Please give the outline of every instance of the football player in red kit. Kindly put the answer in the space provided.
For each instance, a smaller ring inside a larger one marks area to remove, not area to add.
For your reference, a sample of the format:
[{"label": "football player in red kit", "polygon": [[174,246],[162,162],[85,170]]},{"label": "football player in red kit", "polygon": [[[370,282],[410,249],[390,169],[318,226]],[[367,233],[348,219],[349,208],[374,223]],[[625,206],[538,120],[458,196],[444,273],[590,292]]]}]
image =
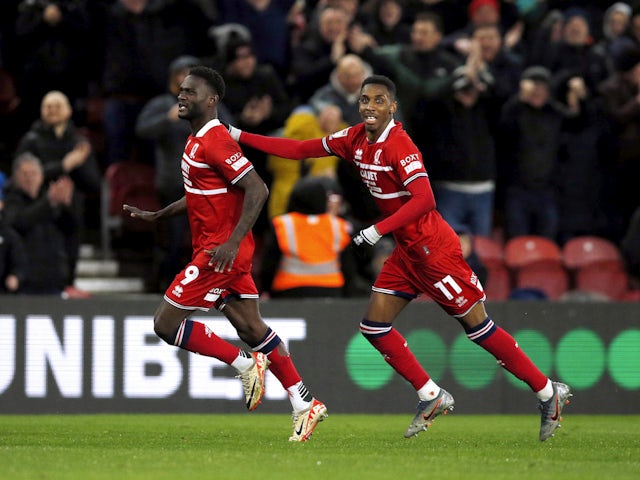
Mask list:
[{"label": "football player in red kit", "polygon": [[484,304],[486,296],[476,275],[464,260],[457,235],[438,213],[429,180],[419,151],[404,129],[392,118],[397,108],[395,85],[388,77],[373,75],[364,80],[360,91],[359,108],[363,122],[323,138],[301,141],[260,136],[229,127],[232,137],[243,144],[281,157],[295,159],[333,155],[354,163],[379,208],[383,219],[359,232],[351,241],[354,248],[373,245],[386,234],[392,233],[397,245],[374,282],[368,308],[360,324],[360,331],[393,368],[416,389],[419,400],[417,413],[404,434],[408,439],[426,429],[438,415],[451,411],[455,405],[452,395],[435,383],[414,356],[403,337],[393,326],[393,322],[406,305],[420,294],[427,294],[461,323],[470,339],[492,354],[504,368],[526,383],[537,395],[542,415],[539,437],[542,442],[551,436],[559,424],[561,411],[571,394],[568,385],[552,381],[543,374],[520,348],[512,336],[496,324],[487,314]]},{"label": "football player in red kit", "polygon": [[[254,242],[251,230],[268,195],[267,187],[243,152],[217,118],[217,106],[224,95],[225,85],[220,73],[206,67],[194,67],[181,84],[178,99],[178,116],[190,122],[192,132],[187,140],[181,162],[185,193],[184,197],[155,212],[143,211],[127,204],[123,207],[131,216],[150,221],[187,212],[192,236],[193,258],[167,289],[154,317],[154,328],[157,335],[168,343],[193,352],[216,358],[236,369],[242,382],[247,408],[252,411],[259,405],[264,392],[265,374],[267,366],[286,389],[293,408],[293,432],[290,441],[307,441],[318,423],[328,415],[324,404],[311,396],[295,367],[284,344],[278,336],[262,319],[258,307],[259,294],[251,274]],[[253,351],[246,352],[219,337],[204,324],[187,318],[196,310],[207,310],[216,307],[228,318],[240,337]]]}]

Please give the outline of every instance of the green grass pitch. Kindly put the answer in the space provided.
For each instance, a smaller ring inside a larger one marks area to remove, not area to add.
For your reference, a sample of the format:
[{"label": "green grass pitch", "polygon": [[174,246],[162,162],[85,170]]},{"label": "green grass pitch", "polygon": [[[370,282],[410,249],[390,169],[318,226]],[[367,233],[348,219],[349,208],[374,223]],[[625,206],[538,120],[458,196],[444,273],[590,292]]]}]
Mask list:
[{"label": "green grass pitch", "polygon": [[280,479],[365,480],[444,479],[636,479],[640,478],[640,416],[571,415],[568,411],[555,437],[543,443],[538,441],[539,416],[535,415],[449,415],[437,419],[429,430],[412,439],[405,439],[402,435],[412,415],[363,415],[331,414],[316,430],[309,442],[303,444],[287,442],[291,431],[290,416],[255,413],[224,415],[151,414],[145,415],[86,415],[0,416],[0,478],[4,480],[77,479],[154,479]]}]

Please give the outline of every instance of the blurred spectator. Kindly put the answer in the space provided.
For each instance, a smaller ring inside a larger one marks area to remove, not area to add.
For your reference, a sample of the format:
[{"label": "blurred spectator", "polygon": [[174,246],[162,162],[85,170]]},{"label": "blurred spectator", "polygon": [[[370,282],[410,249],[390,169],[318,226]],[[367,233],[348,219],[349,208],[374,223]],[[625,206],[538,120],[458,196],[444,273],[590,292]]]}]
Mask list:
[{"label": "blurred spectator", "polygon": [[372,73],[371,67],[355,54],[347,54],[340,59],[331,75],[329,83],[316,91],[309,100],[309,103],[317,113],[321,112],[323,108],[328,105],[334,105],[340,108],[342,119],[349,125],[354,125],[361,121],[359,110],[359,100],[360,88],[363,80]]},{"label": "blurred spectator", "polygon": [[84,294],[73,287],[81,239],[84,232],[85,218],[95,218],[98,212],[90,212],[91,216],[85,215],[85,195],[92,195],[97,198],[101,185],[101,175],[89,141],[78,130],[72,120],[72,108],[66,95],[59,91],[50,91],[42,98],[40,119],[36,121],[20,141],[16,153],[30,152],[42,162],[45,184],[67,176],[74,185],[72,202],[68,207],[72,215],[69,229],[65,238],[67,245],[67,258],[69,263],[67,285],[69,295],[80,296]]},{"label": "blurred spectator", "polygon": [[565,79],[571,77],[582,77],[590,91],[596,91],[597,86],[608,76],[608,71],[605,57],[601,56],[593,47],[593,41],[587,12],[583,9],[575,7],[567,9],[564,13],[564,23],[562,33],[562,39],[558,42],[549,44],[541,60],[541,65],[547,67],[551,72],[554,79]]},{"label": "blurred spectator", "polygon": [[427,122],[428,110],[423,103],[426,97],[437,97],[450,92],[450,75],[461,62],[458,58],[441,48],[442,32],[441,19],[436,15],[428,13],[417,15],[411,26],[411,45],[389,45],[377,48],[373,37],[363,32],[353,31],[350,40],[351,48],[373,67],[376,73],[387,75],[394,80],[398,88],[398,102],[400,114],[396,114],[396,120],[400,119],[409,133],[416,141],[419,148],[426,148],[420,142],[423,123]]},{"label": "blurred spectator", "polygon": [[523,67],[523,59],[512,51],[504,48],[502,36],[499,29],[496,25],[483,25],[476,28],[473,33],[471,39],[471,52],[475,49],[479,49],[478,61],[476,68],[480,70],[486,68],[491,74],[494,80],[492,90],[500,101],[503,102],[518,91],[519,82]]},{"label": "blurred spectator", "polygon": [[631,7],[627,3],[621,2],[616,2],[607,9],[604,14],[602,28],[603,38],[594,45],[594,53],[604,58],[607,65],[608,74],[615,73],[615,66],[614,59],[622,43],[629,45],[633,43],[627,36],[629,29],[632,11]]},{"label": "blurred spectator", "polygon": [[517,7],[509,2],[500,2],[496,0],[472,0],[468,6],[468,22],[464,27],[449,33],[442,39],[442,45],[463,58],[469,54],[471,46],[470,41],[475,29],[481,26],[496,26],[504,36],[504,42],[507,49],[511,49],[519,43],[525,26],[519,19]]},{"label": "blurred spectator", "polygon": [[[236,120],[235,124],[243,130],[254,133],[269,134],[282,127],[291,110],[291,101],[280,78],[272,67],[267,64],[258,64],[253,48],[252,42],[241,38],[235,38],[227,43],[226,64],[222,73],[226,83],[226,90],[224,103]],[[267,185],[271,186],[271,178],[266,168],[267,154],[250,148],[243,148],[244,153],[252,162],[254,166]],[[258,238],[268,227],[267,211],[263,209],[259,218],[254,227],[254,233]]]},{"label": "blurred spectator", "polygon": [[617,145],[612,157],[613,168],[615,172],[615,184],[610,192],[615,199],[617,207],[621,215],[619,233],[623,234],[634,211],[640,203],[640,191],[637,186],[637,180],[640,176],[640,105],[640,48],[633,47],[624,51],[618,56],[616,66],[617,72],[600,85],[599,91],[602,97],[606,114],[611,121]]},{"label": "blurred spectator", "polygon": [[340,58],[348,53],[347,38],[349,23],[349,18],[346,12],[341,9],[329,7],[322,10],[316,26],[310,25],[302,42],[293,50],[291,68],[296,96],[296,100],[300,103],[305,103],[315,91],[327,83],[334,68]]},{"label": "blurred spectator", "polygon": [[559,234],[557,240],[561,245],[574,236],[596,234],[605,237],[609,235],[609,220],[612,208],[610,198],[604,194],[604,187],[608,176],[611,141],[610,129],[600,103],[587,88],[582,77],[571,77],[557,87],[556,97],[576,114],[566,118],[563,123],[558,162],[559,168],[557,178],[559,214]]},{"label": "blurred spectator", "polygon": [[49,90],[61,90],[65,92],[73,105],[77,108],[81,107],[87,95],[87,88],[90,78],[90,69],[77,67],[87,65],[90,54],[96,55],[96,51],[90,51],[90,44],[82,40],[88,36],[91,26],[89,13],[85,0],[58,0],[54,1],[26,0],[19,5],[19,12],[16,22],[16,41],[20,46],[17,61],[20,68],[18,75],[19,93],[31,118],[35,119],[38,115],[39,101]]},{"label": "blurred spectator", "polygon": [[503,186],[505,190],[504,220],[505,232],[508,238],[530,234],[545,236],[555,241],[558,233],[559,212],[556,195],[556,183],[561,133],[565,114],[560,105],[551,98],[550,86],[551,74],[548,69],[538,66],[526,68],[522,75],[519,92],[507,101],[503,108],[500,121],[501,125],[498,143],[502,151],[501,165]]},{"label": "blurred spectator", "polygon": [[135,123],[139,113],[148,100],[166,90],[168,68],[171,61],[183,54],[198,56],[209,54],[216,47],[208,36],[209,20],[193,1],[185,0],[178,2],[170,0],[117,0],[107,9],[104,66],[102,86],[105,97],[103,120],[106,145],[105,166],[134,158],[144,163],[151,163],[153,147],[147,142],[137,141],[135,134]]},{"label": "blurred spectator", "polygon": [[[267,161],[267,167],[272,177],[270,192],[267,209],[269,218],[285,213],[288,204],[291,191],[300,178],[307,175],[316,177],[321,176],[336,178],[337,172],[338,158],[334,156],[315,158],[307,158],[303,162],[269,155]],[[339,107],[332,105],[326,105],[317,113],[307,105],[295,108],[286,121],[282,133],[282,137],[300,140],[305,140],[313,138],[319,138],[340,130],[348,126],[343,120]]]},{"label": "blurred spectator", "polygon": [[294,18],[298,12],[302,10],[302,2],[295,0],[218,0],[221,24],[235,23],[243,25],[250,31],[258,63],[263,64],[270,64],[278,74],[283,82],[285,81],[289,70],[291,49],[291,31]]},{"label": "blurred spectator", "polygon": [[14,228],[22,238],[29,257],[27,277],[20,288],[20,293],[33,294],[62,295],[70,277],[67,244],[67,238],[73,231],[75,220],[70,208],[73,194],[73,182],[65,175],[47,185],[44,181],[44,172],[40,160],[32,154],[27,152],[16,157],[10,182],[5,190],[5,221]]},{"label": "blurred spectator", "polygon": [[555,9],[548,11],[540,23],[533,26],[528,36],[526,49],[526,65],[543,65],[548,58],[549,53],[556,50],[563,38],[564,18],[562,11]]},{"label": "blurred spectator", "polygon": [[343,219],[327,212],[328,192],[323,182],[319,178],[307,177],[298,182],[291,193],[287,213],[272,218],[273,236],[266,241],[265,253],[262,266],[262,289],[273,297],[341,297],[346,278],[342,273],[340,257],[343,251],[349,243],[352,230],[351,225]]},{"label": "blurred spectator", "polygon": [[471,67],[467,65],[456,69],[452,94],[429,103],[429,113],[433,120],[424,127],[425,144],[431,146],[425,150],[425,163],[431,179],[438,210],[454,230],[464,230],[477,235],[490,236],[493,226],[495,185],[497,173],[495,138],[498,120],[499,103],[492,90],[493,84],[475,81],[469,71]]},{"label": "blurred spectator", "polygon": [[406,44],[410,43],[411,35],[411,26],[403,21],[404,13],[404,4],[402,0],[373,0],[372,16],[367,24],[362,27],[372,36],[378,46],[398,44]]},{"label": "blurred spectator", "polygon": [[17,292],[27,277],[28,265],[28,261],[26,251],[21,238],[15,230],[7,223],[3,213],[4,207],[4,197],[3,190],[0,185],[0,293],[13,293]]}]

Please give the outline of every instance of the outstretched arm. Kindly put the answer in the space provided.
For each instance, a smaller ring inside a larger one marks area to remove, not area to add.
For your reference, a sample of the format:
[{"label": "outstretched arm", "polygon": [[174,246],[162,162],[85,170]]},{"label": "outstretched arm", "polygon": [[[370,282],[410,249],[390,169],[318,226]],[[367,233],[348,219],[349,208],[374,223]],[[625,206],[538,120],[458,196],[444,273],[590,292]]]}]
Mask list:
[{"label": "outstretched arm", "polygon": [[172,203],[157,211],[150,211],[142,210],[136,207],[125,204],[123,206],[123,210],[129,212],[131,217],[151,222],[155,221],[161,218],[174,216],[186,212],[186,197],[183,196],[182,198]]},{"label": "outstretched arm", "polygon": [[241,131],[238,137],[237,141],[248,146],[267,153],[290,159],[301,160],[308,158],[329,156],[334,154],[324,148],[321,138],[306,140],[296,140],[283,138],[271,137]]}]

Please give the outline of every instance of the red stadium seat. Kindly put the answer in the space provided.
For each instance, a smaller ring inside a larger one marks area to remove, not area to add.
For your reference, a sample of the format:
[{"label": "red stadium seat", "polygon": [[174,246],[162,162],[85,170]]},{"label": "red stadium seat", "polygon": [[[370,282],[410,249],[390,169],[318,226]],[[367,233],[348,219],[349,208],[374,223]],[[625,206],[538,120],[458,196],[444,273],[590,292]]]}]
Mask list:
[{"label": "red stadium seat", "polygon": [[534,289],[542,291],[549,300],[558,300],[569,290],[569,275],[563,266],[559,263],[550,263],[542,261],[524,266],[518,269],[515,275],[515,287],[519,289]]},{"label": "red stadium seat", "polygon": [[483,285],[488,301],[502,301],[508,299],[511,289],[509,272],[502,264],[488,262],[490,263],[485,264],[487,267],[487,278],[486,285]]},{"label": "red stadium seat", "polygon": [[576,274],[576,289],[580,291],[594,292],[603,294],[612,300],[628,300],[633,298],[629,292],[629,281],[627,273],[622,269],[614,267],[606,263],[594,263],[579,269]]},{"label": "red stadium seat", "polygon": [[576,270],[585,266],[598,262],[602,262],[619,263],[622,268],[622,258],[618,247],[612,242],[606,239],[594,236],[581,236],[570,239],[564,246],[562,250],[563,261],[566,267],[571,270]]},{"label": "red stadium seat", "polygon": [[488,268],[493,265],[504,266],[504,251],[503,244],[499,241],[491,237],[477,235],[473,237],[474,249],[476,253],[484,265]]},{"label": "red stadium seat", "polygon": [[111,256],[111,231],[125,228],[134,231],[146,231],[152,229],[152,224],[138,219],[133,219],[122,207],[125,203],[135,206],[143,210],[158,210],[160,205],[155,186],[155,170],[152,166],[133,161],[126,161],[110,165],[107,169],[103,180],[101,196],[101,239],[103,254],[106,258]]},{"label": "red stadium seat", "polygon": [[525,235],[512,238],[505,245],[504,251],[505,257],[505,263],[508,268],[512,270],[516,270],[529,265],[537,263],[561,264],[562,260],[561,249],[555,242],[545,237],[532,235]]}]

